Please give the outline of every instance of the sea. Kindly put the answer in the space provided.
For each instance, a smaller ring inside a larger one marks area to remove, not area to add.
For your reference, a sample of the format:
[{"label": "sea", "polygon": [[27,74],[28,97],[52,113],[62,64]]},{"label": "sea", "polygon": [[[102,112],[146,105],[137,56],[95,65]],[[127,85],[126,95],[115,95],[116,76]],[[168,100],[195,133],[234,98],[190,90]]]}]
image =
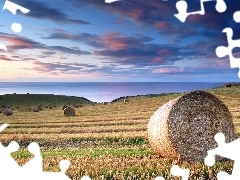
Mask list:
[{"label": "sea", "polygon": [[50,94],[72,96],[83,97],[88,99],[94,102],[111,102],[111,101],[121,97],[128,96],[144,95],[153,94],[171,93],[178,92],[189,92],[195,90],[207,90],[212,88],[221,86],[225,84],[225,82],[0,82],[0,93],[1,95],[14,93],[19,94]]}]

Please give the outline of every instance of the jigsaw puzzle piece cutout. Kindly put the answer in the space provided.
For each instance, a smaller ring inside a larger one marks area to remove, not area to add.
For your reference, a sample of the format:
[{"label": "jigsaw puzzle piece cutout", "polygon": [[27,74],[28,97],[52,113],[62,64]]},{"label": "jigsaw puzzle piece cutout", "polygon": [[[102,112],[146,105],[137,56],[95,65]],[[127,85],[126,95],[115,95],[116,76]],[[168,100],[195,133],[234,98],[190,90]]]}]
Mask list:
[{"label": "jigsaw puzzle piece cutout", "polygon": [[218,176],[218,180],[223,179],[235,180],[239,179],[240,175],[240,156],[239,152],[240,146],[240,139],[237,139],[231,142],[227,143],[225,143],[225,137],[223,133],[217,133],[214,138],[218,145],[218,147],[208,151],[208,154],[204,160],[206,165],[210,166],[214,165],[215,161],[215,156],[217,155],[234,161],[234,165],[233,167],[232,174],[230,175],[227,173],[222,171],[218,173],[217,178]]},{"label": "jigsaw puzzle piece cutout", "polygon": [[23,168],[21,169],[23,173],[30,173],[28,172],[37,173],[41,173],[43,170],[43,166],[42,162],[43,160],[41,154],[39,145],[35,142],[31,142],[28,146],[28,151],[35,156],[20,168]]},{"label": "jigsaw puzzle piece cutout", "polygon": [[60,172],[42,172],[41,177],[43,178],[41,179],[47,180],[51,180],[55,179],[60,180],[72,180],[66,175],[65,174],[66,171],[70,165],[70,161],[66,160],[61,160],[59,164],[60,168]]},{"label": "jigsaw puzzle piece cutout", "polygon": [[66,160],[61,160],[59,164],[60,168],[60,172],[64,174],[66,172],[70,165],[70,161]]},{"label": "jigsaw puzzle piece cutout", "polygon": [[[6,123],[5,123],[1,125],[0,128],[0,132],[1,132],[6,128],[10,125]],[[1,49],[1,45],[0,47]]]},{"label": "jigsaw puzzle piece cutout", "polygon": [[[189,174],[190,174],[190,170],[188,169],[183,169],[176,165],[173,165],[170,170],[170,173],[174,176],[181,176],[182,180],[188,180]],[[155,180],[166,180],[162,177],[159,176],[154,179]]]},{"label": "jigsaw puzzle piece cutout", "polygon": [[182,180],[188,180],[189,174],[190,174],[190,170],[188,169],[183,169],[176,165],[173,165],[171,168],[170,173],[174,176],[181,176],[182,178]]},{"label": "jigsaw puzzle piece cutout", "polygon": [[215,8],[217,11],[217,12],[221,13],[225,12],[227,8],[226,4],[224,0],[217,0]]},{"label": "jigsaw puzzle piece cutout", "polygon": [[6,9],[10,11],[12,14],[16,15],[17,10],[19,10],[23,13],[25,14],[30,12],[30,10],[21,6],[11,2],[11,1],[6,0],[4,6],[3,5],[3,10],[7,10]]},{"label": "jigsaw puzzle piece cutout", "polygon": [[165,180],[165,178],[159,176],[154,179],[155,180]]},{"label": "jigsaw puzzle piece cutout", "polygon": [[176,9],[178,10],[178,14],[173,15],[181,21],[181,22],[185,22],[187,17],[188,17],[189,13],[187,13],[187,10],[188,6],[186,1],[178,1],[176,4]]},{"label": "jigsaw puzzle piece cutout", "polygon": [[[19,144],[15,141],[11,141],[8,145],[7,147],[3,146],[1,142],[0,145],[0,160],[1,158],[0,165],[0,179],[7,179],[14,180],[18,178],[19,178],[20,171],[20,167],[18,163],[12,158],[11,153],[15,152],[19,150]],[[0,132],[4,130],[10,124],[4,124],[0,126]]]},{"label": "jigsaw puzzle piece cutout", "polygon": [[84,176],[79,180],[90,180],[92,179],[88,176]]},{"label": "jigsaw puzzle piece cutout", "polygon": [[240,11],[236,11],[233,16],[235,22],[239,23],[240,21]]},{"label": "jigsaw puzzle piece cutout", "polygon": [[0,160],[1,158],[0,165],[0,177],[11,174],[13,176],[15,175],[11,172],[15,172],[18,173],[20,171],[20,167],[18,163],[12,158],[11,153],[15,152],[19,150],[19,144],[15,141],[11,141],[7,147],[4,147],[1,142],[0,145]]},{"label": "jigsaw puzzle piece cutout", "polygon": [[213,159],[215,162],[215,156],[217,155],[234,161],[239,159],[240,161],[240,156],[239,152],[240,146],[240,139],[237,139],[231,142],[227,143],[225,143],[225,137],[223,133],[217,133],[214,138],[218,145],[219,146],[215,148],[207,151],[208,154],[205,159],[206,163],[205,164],[209,166],[211,165],[209,164],[214,164]]},{"label": "jigsaw puzzle piece cutout", "polygon": [[220,180],[234,180],[230,177],[232,176],[227,173],[226,172],[220,171],[217,175],[217,179]]},{"label": "jigsaw puzzle piece cutout", "polygon": [[200,15],[204,15],[205,13],[204,2],[212,1],[216,1],[216,4],[215,9],[220,13],[221,13],[225,12],[227,8],[226,4],[224,0],[202,0],[200,1],[201,9],[199,11],[191,12],[187,12],[188,6],[186,1],[185,0],[181,0],[176,3],[176,9],[178,10],[178,14],[173,15],[181,21],[181,22],[185,22],[187,17],[190,15],[198,14]]},{"label": "jigsaw puzzle piece cutout", "polygon": [[232,171],[232,175],[229,174],[223,171],[220,171],[217,175],[217,180],[239,180],[239,175],[238,175],[233,172]]},{"label": "jigsaw puzzle piece cutout", "polygon": [[[12,14],[16,15],[17,10],[19,10],[23,13],[25,14],[30,12],[30,10],[19,5],[11,2],[7,0],[6,0],[4,6],[3,5],[3,10],[7,10],[6,9],[10,11]],[[22,30],[22,25],[18,23],[12,23],[11,27],[12,31],[16,33],[20,33]]]},{"label": "jigsaw puzzle piece cutout", "polygon": [[7,51],[7,47],[5,45],[1,44],[0,45],[0,49],[1,49],[5,51]]},{"label": "jigsaw puzzle piece cutout", "polygon": [[[216,51],[216,55],[220,58],[224,57],[228,55],[230,60],[230,67],[233,68],[240,68],[240,58],[235,58],[232,53],[233,49],[237,47],[240,48],[240,39],[236,40],[233,40],[233,32],[232,28],[226,27],[228,28],[223,29],[222,33],[223,32],[226,33],[228,44],[228,46],[227,47],[221,46],[217,47],[215,53]],[[238,73],[239,79],[240,77],[240,70]]]},{"label": "jigsaw puzzle piece cutout", "polygon": [[59,172],[43,172],[37,177],[41,177],[38,179],[47,180],[71,180],[68,176]]},{"label": "jigsaw puzzle piece cutout", "polygon": [[117,1],[121,1],[119,0],[105,0],[105,3],[112,3]]}]

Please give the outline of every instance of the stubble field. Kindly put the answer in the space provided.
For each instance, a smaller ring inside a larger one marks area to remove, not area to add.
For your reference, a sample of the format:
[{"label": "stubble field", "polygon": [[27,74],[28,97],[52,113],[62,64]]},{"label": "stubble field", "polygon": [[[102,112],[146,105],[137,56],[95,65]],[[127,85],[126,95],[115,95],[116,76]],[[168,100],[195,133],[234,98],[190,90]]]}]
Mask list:
[{"label": "stubble field", "polygon": [[[0,141],[5,145],[14,140],[20,144],[21,149],[12,155],[21,166],[33,157],[26,149],[29,143],[34,141],[39,143],[43,159],[44,171],[59,171],[59,161],[66,158],[72,162],[66,173],[72,180],[79,179],[86,174],[96,180],[111,180],[109,179],[120,180],[126,179],[142,180],[153,179],[158,176],[162,176],[166,179],[179,179],[181,178],[171,176],[169,172],[172,165],[176,164],[184,168],[190,168],[190,179],[216,179],[216,174],[221,170],[231,173],[233,164],[231,161],[225,162],[220,162],[209,168],[205,165],[200,163],[192,164],[177,161],[155,155],[151,149],[147,137],[147,125],[152,114],[162,105],[170,100],[179,96],[181,94],[168,94],[159,96],[142,96],[129,98],[129,102],[118,101],[107,105],[101,104],[87,104],[79,108],[75,108],[76,113],[76,117],[65,117],[59,103],[54,109],[43,108],[41,112],[27,112],[26,108],[30,103],[25,107],[22,105],[14,110],[14,115],[6,117],[0,114],[0,124],[7,123],[11,125],[0,134]],[[215,89],[210,91],[226,104],[232,113],[237,135],[240,130],[240,86],[231,86],[233,87]]]}]

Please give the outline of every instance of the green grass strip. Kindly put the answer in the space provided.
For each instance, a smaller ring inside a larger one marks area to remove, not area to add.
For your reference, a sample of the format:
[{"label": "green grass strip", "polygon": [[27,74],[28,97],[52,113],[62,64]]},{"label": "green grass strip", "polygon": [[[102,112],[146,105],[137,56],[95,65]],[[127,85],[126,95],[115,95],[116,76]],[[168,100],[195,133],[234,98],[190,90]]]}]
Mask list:
[{"label": "green grass strip", "polygon": [[[84,156],[91,157],[111,156],[116,156],[116,157],[120,156],[124,156],[135,155],[133,156],[145,155],[154,154],[150,149],[132,148],[122,148],[118,149],[110,148],[98,148],[94,149],[90,149],[72,150],[50,150],[42,151],[42,156],[43,158],[48,157],[70,157],[72,158]],[[20,150],[20,151],[12,153],[12,156],[15,158],[24,158],[33,157],[33,155],[26,150]]]}]

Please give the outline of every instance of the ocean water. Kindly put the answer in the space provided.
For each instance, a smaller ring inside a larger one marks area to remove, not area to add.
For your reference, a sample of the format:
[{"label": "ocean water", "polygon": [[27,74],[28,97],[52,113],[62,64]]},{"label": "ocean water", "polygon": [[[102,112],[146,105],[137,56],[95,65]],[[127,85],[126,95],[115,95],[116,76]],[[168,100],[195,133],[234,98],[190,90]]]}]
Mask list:
[{"label": "ocean water", "polygon": [[73,96],[84,97],[94,102],[109,102],[117,98],[125,96],[131,96],[153,94],[167,93],[180,92],[188,92],[194,90],[210,89],[216,87],[223,85],[225,83],[217,82],[6,82],[0,82],[0,94],[11,94],[15,93],[20,94],[24,94],[28,93],[33,94],[49,94],[62,95]]}]

